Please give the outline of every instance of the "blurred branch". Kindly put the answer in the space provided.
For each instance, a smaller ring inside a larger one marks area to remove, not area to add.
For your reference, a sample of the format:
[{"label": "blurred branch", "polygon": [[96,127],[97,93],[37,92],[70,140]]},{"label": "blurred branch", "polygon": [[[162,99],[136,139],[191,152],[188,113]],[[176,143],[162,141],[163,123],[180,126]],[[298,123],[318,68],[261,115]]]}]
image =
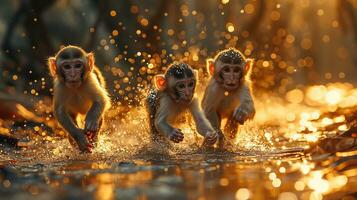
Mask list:
[{"label": "blurred branch", "polygon": [[[357,18],[356,20],[354,5],[348,0],[339,0],[337,5],[338,15],[339,21],[344,32],[347,32],[347,30],[351,27],[353,29],[355,38],[357,42]],[[349,26],[349,21],[350,23],[350,27]]]},{"label": "blurred branch", "polygon": [[5,52],[7,52],[7,55],[14,60],[16,60],[15,52],[12,47],[11,44],[11,38],[13,35],[14,30],[22,17],[25,15],[28,9],[29,5],[29,0],[22,0],[19,8],[14,15],[7,26],[8,27],[5,33],[3,41],[1,45],[2,50]]},{"label": "blurred branch", "polygon": [[[354,39],[357,43],[357,20],[355,14],[355,9],[353,3],[352,3],[348,0],[339,0],[337,4],[337,8],[338,18],[341,25],[342,29],[344,33],[347,33],[350,28],[352,29],[354,37]],[[357,67],[357,58],[355,57],[354,56],[355,67]],[[351,53],[354,54],[354,53],[355,52]]]},{"label": "blurred branch", "polygon": [[26,16],[25,21],[25,28],[29,38],[31,47],[35,46],[35,55],[39,61],[45,65],[45,58],[50,54],[54,54],[54,48],[52,47],[47,28],[42,18],[42,13],[53,4],[56,0],[39,1],[35,0],[30,0],[30,9]]},{"label": "blurred branch", "polygon": [[255,6],[256,10],[255,14],[248,24],[242,29],[248,31],[250,36],[254,35],[258,29],[259,28],[259,24],[262,22],[265,12],[267,8],[266,2],[263,0],[257,0]]},{"label": "blurred branch", "polygon": [[[159,8],[154,15],[149,20],[150,23],[159,25],[163,23],[163,14],[168,8],[168,1],[164,0],[161,0],[158,6]],[[151,45],[150,48],[151,51],[156,52],[160,49],[160,43],[157,39],[157,35],[158,37],[157,31],[152,31],[152,26],[148,26],[143,29],[148,33],[147,36],[147,40],[150,44]]]},{"label": "blurred branch", "polygon": [[94,30],[94,32],[90,32],[89,39],[89,40],[86,45],[87,49],[94,49],[95,44],[96,42],[96,38],[98,30],[98,27],[102,20],[103,20],[103,16],[105,15],[105,6],[106,2],[105,1],[101,1],[93,0],[94,4],[98,9],[97,18],[94,24],[91,28],[95,29]]},{"label": "blurred branch", "polygon": [[30,41],[30,48],[36,47],[37,55],[35,52],[35,57],[43,63],[45,64],[44,58],[50,53],[52,55],[53,51],[46,27],[41,16],[43,12],[55,2],[55,0],[42,1],[30,0],[22,0],[19,8],[14,15],[8,24],[8,28],[5,33],[4,39],[1,48],[6,52],[8,52],[8,56],[14,60],[17,61],[16,53],[11,42],[11,40],[17,26],[20,22],[23,17],[24,19],[24,27]]}]

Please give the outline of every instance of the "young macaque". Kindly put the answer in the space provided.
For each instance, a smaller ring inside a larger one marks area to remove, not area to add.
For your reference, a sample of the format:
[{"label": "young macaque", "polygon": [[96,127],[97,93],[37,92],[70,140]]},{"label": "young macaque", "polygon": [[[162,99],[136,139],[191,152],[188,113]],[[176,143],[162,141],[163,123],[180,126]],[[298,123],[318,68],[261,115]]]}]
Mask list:
[{"label": "young macaque", "polygon": [[212,76],[206,89],[202,103],[202,107],[207,118],[211,124],[218,132],[218,146],[222,148],[223,147],[225,138],[221,130],[221,123],[222,119],[228,119],[224,129],[224,133],[229,135],[231,139],[235,138],[238,128],[238,123],[243,125],[245,121],[254,117],[255,113],[254,103],[251,92],[250,79],[249,81],[253,60],[251,59],[247,59],[241,52],[233,48],[232,48],[219,52],[214,59],[208,59],[207,64],[208,72]]},{"label": "young macaque", "polygon": [[[98,134],[103,122],[103,115],[110,106],[110,99],[105,88],[105,81],[101,73],[95,64],[94,54],[85,52],[82,48],[75,46],[66,46],[59,51],[55,56],[48,59],[49,70],[54,80],[54,113],[55,117],[63,128],[69,135],[71,144],[74,140],[82,152],[91,152],[91,150],[97,142]],[[78,115],[85,115],[85,122],[84,129],[79,128],[76,119]]]},{"label": "young macaque", "polygon": [[155,89],[151,90],[146,100],[148,115],[149,113],[149,122],[152,140],[155,142],[160,142],[159,138],[167,138],[176,143],[183,141],[184,137],[184,133],[179,129],[172,126],[171,124],[177,120],[179,114],[188,109],[192,115],[196,125],[197,131],[204,137],[203,146],[211,146],[217,141],[217,134],[210,124],[201,110],[198,99],[195,95],[195,89],[197,81],[197,71],[192,69],[190,66],[184,63],[176,62],[169,66],[165,74],[156,75],[154,78]]}]

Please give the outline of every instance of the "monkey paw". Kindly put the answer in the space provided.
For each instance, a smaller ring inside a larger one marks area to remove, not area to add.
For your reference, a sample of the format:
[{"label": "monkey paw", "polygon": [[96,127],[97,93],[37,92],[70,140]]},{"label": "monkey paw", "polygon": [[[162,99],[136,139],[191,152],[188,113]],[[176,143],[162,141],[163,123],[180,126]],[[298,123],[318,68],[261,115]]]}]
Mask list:
[{"label": "monkey paw", "polygon": [[95,146],[95,144],[97,140],[98,132],[94,131],[86,131],[85,133],[87,137],[87,139],[92,146]]},{"label": "monkey paw", "polygon": [[206,135],[202,144],[202,146],[211,146],[215,144],[217,140],[218,136],[219,135],[215,132],[208,132]]},{"label": "monkey paw", "polygon": [[182,133],[180,129],[174,129],[170,134],[169,136],[170,140],[176,143],[182,142],[184,138],[184,134]]},{"label": "monkey paw", "polygon": [[82,133],[78,134],[77,134],[73,137],[78,146],[79,150],[84,153],[91,153],[92,151],[93,145],[90,143],[89,143],[85,134],[80,134]]},{"label": "monkey paw", "polygon": [[243,104],[236,108],[233,114],[234,119],[240,124],[244,124],[245,121],[254,117],[255,113],[255,109],[253,105],[249,104]]}]

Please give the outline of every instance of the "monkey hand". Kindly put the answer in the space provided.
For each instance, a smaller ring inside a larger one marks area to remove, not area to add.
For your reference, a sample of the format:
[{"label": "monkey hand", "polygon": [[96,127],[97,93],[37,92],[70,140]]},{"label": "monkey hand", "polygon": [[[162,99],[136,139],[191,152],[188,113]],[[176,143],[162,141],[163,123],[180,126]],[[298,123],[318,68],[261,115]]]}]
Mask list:
[{"label": "monkey hand", "polygon": [[91,145],[92,143],[93,147],[95,143],[97,138],[97,132],[95,131],[86,131],[85,133],[87,137],[87,139]]},{"label": "monkey hand", "polygon": [[202,146],[211,146],[215,144],[217,140],[218,136],[219,135],[215,132],[208,132],[206,135],[202,144]]},{"label": "monkey hand", "polygon": [[237,107],[233,113],[233,116],[236,121],[240,123],[238,124],[244,124],[245,121],[253,118],[255,114],[255,110],[253,104],[241,104],[238,108]]},{"label": "monkey hand", "polygon": [[177,143],[182,142],[184,138],[184,134],[182,133],[181,129],[173,129],[169,136],[169,139],[174,142]]},{"label": "monkey hand", "polygon": [[85,134],[81,133],[78,133],[74,135],[73,134],[73,138],[77,144],[81,152],[90,153],[92,152],[92,148],[93,148],[92,144],[89,143]]}]

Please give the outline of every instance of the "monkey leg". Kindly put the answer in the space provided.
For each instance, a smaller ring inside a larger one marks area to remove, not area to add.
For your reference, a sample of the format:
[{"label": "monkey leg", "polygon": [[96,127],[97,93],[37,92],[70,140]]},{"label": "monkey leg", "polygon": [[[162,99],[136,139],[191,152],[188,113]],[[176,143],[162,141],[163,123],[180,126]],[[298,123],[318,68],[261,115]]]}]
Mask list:
[{"label": "monkey leg", "polygon": [[153,118],[151,123],[150,121],[150,138],[152,143],[154,143],[158,144],[162,143],[165,139],[159,132],[155,126],[154,121],[153,123],[154,119]]},{"label": "monkey leg", "polygon": [[152,127],[151,125],[150,132],[150,136],[151,144],[162,146],[164,146],[166,148],[170,148],[171,146],[170,140],[159,132],[154,125]]},{"label": "monkey leg", "polygon": [[150,136],[151,145],[152,144],[153,144],[166,147],[169,148],[171,145],[170,140],[159,132],[156,127],[154,121],[155,120],[154,117],[150,117],[149,115]]},{"label": "monkey leg", "polygon": [[150,137],[152,142],[157,142],[158,141],[160,137],[159,132],[155,129],[157,128],[152,127],[154,128],[151,128],[150,133]]},{"label": "monkey leg", "polygon": [[159,133],[156,128],[155,125],[155,114],[156,110],[154,106],[149,104],[147,108],[149,121],[150,137],[152,142],[154,142],[158,139]]},{"label": "monkey leg", "polygon": [[158,138],[157,138],[159,133],[158,132],[155,126],[155,118],[157,106],[157,101],[158,95],[156,91],[155,90],[151,90],[146,100],[146,110],[148,114],[150,135],[151,142],[155,142]]},{"label": "monkey leg", "polygon": [[228,135],[229,138],[233,140],[234,139],[235,139],[238,129],[238,124],[237,122],[233,117],[232,115],[231,117],[229,117],[224,128],[224,132]]},{"label": "monkey leg", "polygon": [[223,149],[225,141],[225,137],[222,131],[220,130],[217,131],[218,135],[218,148]]},{"label": "monkey leg", "polygon": [[162,139],[160,134],[155,125],[155,121],[156,107],[155,102],[151,102],[154,101],[153,97],[149,96],[147,100],[147,109],[149,121],[150,139],[152,143],[160,143],[161,138]]}]

